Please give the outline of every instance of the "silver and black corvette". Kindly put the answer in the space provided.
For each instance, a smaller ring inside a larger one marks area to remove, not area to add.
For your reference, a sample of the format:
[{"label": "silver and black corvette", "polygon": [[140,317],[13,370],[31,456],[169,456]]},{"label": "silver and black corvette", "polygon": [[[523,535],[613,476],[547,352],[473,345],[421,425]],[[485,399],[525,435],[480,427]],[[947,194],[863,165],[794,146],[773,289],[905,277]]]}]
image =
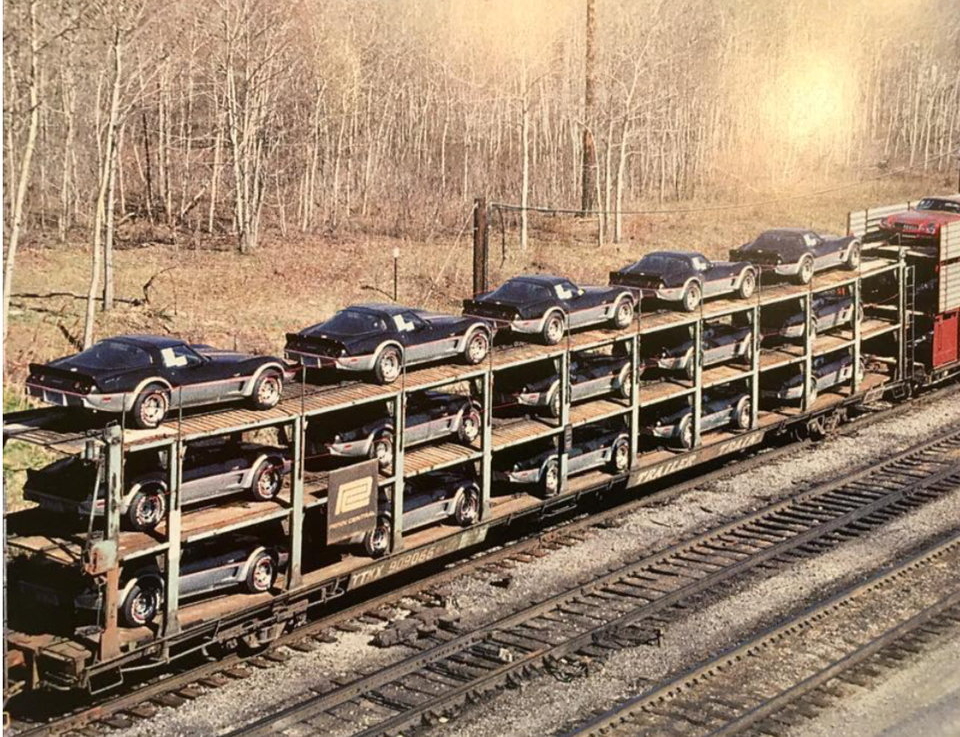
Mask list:
[{"label": "silver and black corvette", "polygon": [[[703,368],[735,360],[750,362],[753,350],[753,338],[751,328],[733,326],[722,323],[714,323],[705,327],[702,332],[702,364]],[[682,331],[680,339],[669,337],[678,335],[673,331],[662,331],[644,338],[645,363],[663,370],[680,372],[692,380],[694,373],[694,342],[691,328]]]},{"label": "silver and black corvette", "polygon": [[680,305],[685,311],[692,311],[698,308],[704,298],[733,294],[745,299],[753,295],[757,284],[757,271],[748,261],[714,262],[699,252],[657,251],[646,255],[638,261],[610,274],[610,284],[628,287],[636,293],[639,298],[651,298]]},{"label": "silver and black corvette", "polygon": [[[749,429],[751,418],[751,400],[747,394],[725,394],[704,401],[702,405],[701,422],[701,433],[731,425],[740,430]],[[641,427],[642,434],[665,440],[684,449],[691,449],[693,445],[693,408],[688,406],[659,418],[652,424]]]},{"label": "silver and black corvette", "polygon": [[[568,452],[567,470],[568,476],[606,466],[613,473],[626,473],[630,464],[630,446],[628,433],[622,428],[614,428],[608,425],[594,425],[583,429],[575,435],[573,445]],[[559,457],[556,449],[551,448],[530,457],[517,461],[509,468],[494,472],[494,479],[510,484],[525,485],[537,485],[545,496],[552,496],[558,493],[560,481]]]},{"label": "silver and black corvette", "polygon": [[106,339],[77,354],[57,359],[46,364],[31,363],[27,383],[28,394],[51,404],[117,414],[128,413],[134,425],[141,428],[157,428],[171,408],[210,405],[248,397],[257,409],[268,409],[276,405],[281,397],[286,369],[280,358],[219,350],[205,345],[191,345],[182,340],[165,336],[127,335]]},{"label": "silver and black corvette", "polygon": [[[552,417],[559,417],[561,405],[560,378],[555,366],[542,362],[510,371],[501,371],[494,383],[494,403],[497,408],[517,405],[542,409]],[[632,382],[629,357],[585,352],[574,354],[570,362],[570,397],[573,402],[611,394],[628,399],[632,390]],[[638,368],[638,379],[642,374],[643,366]]]},{"label": "silver and black corvette", "polygon": [[[279,493],[290,464],[286,451],[276,447],[219,437],[189,444],[184,452],[180,491],[181,505],[187,506],[229,495],[245,493],[255,501],[270,501]],[[105,514],[106,484],[102,481],[94,494],[98,474],[95,463],[72,456],[57,461],[39,470],[28,470],[24,491],[25,498],[38,504],[42,509],[85,517]],[[125,528],[144,531],[152,529],[162,522],[169,506],[168,474],[158,454],[146,451],[130,456],[124,470],[124,490],[119,506]]]},{"label": "silver and black corvette", "polygon": [[731,259],[747,260],[757,265],[763,270],[781,276],[791,277],[801,284],[808,284],[815,273],[837,266],[853,270],[859,267],[861,259],[861,242],[857,237],[819,234],[811,230],[795,228],[782,228],[765,231],[752,241],[730,252]]},{"label": "silver and black corvette", "polygon": [[285,357],[306,367],[333,368],[344,371],[372,373],[377,382],[383,384],[393,383],[401,374],[404,366],[446,359],[460,355],[470,364],[481,363],[489,354],[492,332],[491,325],[482,319],[433,313],[423,310],[389,304],[365,304],[350,307],[336,313],[331,319],[286,336]]},{"label": "silver and black corvette", "polygon": [[[837,292],[828,292],[815,295],[812,300],[813,314],[811,324],[813,336],[845,325],[851,325],[854,314],[853,300],[850,295]],[[806,314],[798,303],[787,308],[776,305],[765,308],[761,314],[761,325],[764,335],[775,335],[791,339],[803,338],[806,332]],[[858,321],[863,321],[863,307],[861,303],[858,312]]]},{"label": "silver and black corvette", "polygon": [[[481,406],[469,397],[457,394],[434,391],[411,393],[407,406],[404,433],[404,446],[409,447],[453,436],[463,443],[470,444],[477,440],[482,429]],[[327,455],[342,458],[376,458],[382,470],[388,470],[392,464],[394,452],[394,421],[387,411],[375,412],[373,417],[366,417],[361,407],[350,415],[361,422],[323,437],[327,423],[307,424],[307,456]]]},{"label": "silver and black corvette", "polygon": [[[827,356],[815,356],[812,362],[812,373],[807,382],[809,401],[814,402],[820,393],[852,379],[853,375],[853,358],[848,352],[839,355]],[[804,386],[804,374],[800,365],[791,368],[787,377],[775,386],[761,389],[761,397],[768,400],[785,401],[798,401],[802,399]],[[864,366],[862,360],[858,372],[858,379],[864,376]]]},{"label": "silver and black corvette", "polygon": [[566,278],[546,275],[524,275],[510,279],[495,290],[464,301],[464,314],[495,321],[498,326],[521,335],[539,335],[545,344],[552,345],[559,343],[568,328],[572,329],[609,323],[616,328],[625,328],[633,321],[635,300],[630,291],[622,288],[595,286],[580,287]]}]

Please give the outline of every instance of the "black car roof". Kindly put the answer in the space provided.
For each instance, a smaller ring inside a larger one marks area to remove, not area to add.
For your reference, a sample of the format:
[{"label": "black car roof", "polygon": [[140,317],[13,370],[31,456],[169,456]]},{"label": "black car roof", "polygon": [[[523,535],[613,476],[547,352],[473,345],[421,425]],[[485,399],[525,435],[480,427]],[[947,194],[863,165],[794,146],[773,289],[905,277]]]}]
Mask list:
[{"label": "black car roof", "polygon": [[688,258],[695,257],[703,257],[702,252],[674,250],[676,251],[655,251],[645,254],[644,257],[649,256],[676,257],[684,257]]},{"label": "black car roof", "polygon": [[801,235],[815,232],[807,228],[802,228],[792,227],[790,228],[779,228],[766,230],[761,233],[760,236],[771,235]]},{"label": "black car roof", "polygon": [[176,337],[166,336],[133,334],[131,335],[122,335],[104,339],[106,341],[114,341],[128,344],[143,348],[155,348],[159,349],[178,346],[185,345],[186,341]]},{"label": "black car roof", "polygon": [[544,275],[538,274],[536,275],[522,275],[511,278],[509,281],[519,281],[531,283],[543,286],[553,286],[570,281],[568,278],[551,275]]},{"label": "black car roof", "polygon": [[405,306],[387,303],[363,303],[345,308],[345,310],[352,310],[374,314],[380,316],[384,315],[391,316],[400,314],[406,312],[419,312],[419,309]]}]

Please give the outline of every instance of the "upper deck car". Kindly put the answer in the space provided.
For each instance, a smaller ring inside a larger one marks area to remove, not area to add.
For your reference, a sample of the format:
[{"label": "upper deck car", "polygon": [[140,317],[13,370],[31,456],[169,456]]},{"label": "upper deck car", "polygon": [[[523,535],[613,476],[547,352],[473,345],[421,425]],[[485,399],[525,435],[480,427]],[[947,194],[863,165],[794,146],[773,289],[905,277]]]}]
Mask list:
[{"label": "upper deck car", "polygon": [[77,354],[57,359],[47,364],[31,364],[27,384],[28,393],[48,403],[111,413],[129,413],[132,423],[139,428],[157,428],[171,408],[216,404],[248,397],[257,409],[269,409],[278,403],[282,395],[285,367],[279,358],[219,350],[205,345],[191,345],[177,338],[146,335],[128,335],[106,339]]},{"label": "upper deck car", "polygon": [[392,383],[402,374],[403,367],[462,355],[469,364],[479,364],[489,353],[492,331],[488,322],[476,318],[438,314],[419,309],[389,304],[366,304],[349,307],[338,312],[329,320],[287,335],[285,354],[287,358],[308,367],[328,367],[351,372],[371,372],[378,383],[385,384]]},{"label": "upper deck car", "polygon": [[933,240],[938,238],[942,225],[960,220],[960,195],[940,197],[925,197],[913,209],[893,214],[882,219],[878,226],[880,230],[890,238],[898,237],[903,240]]},{"label": "upper deck car", "polygon": [[731,294],[735,294],[745,299],[753,295],[757,282],[756,268],[746,261],[712,262],[699,252],[657,251],[646,255],[638,261],[610,274],[610,284],[629,287],[641,298],[653,298],[667,302],[679,303],[685,311],[692,311],[698,308],[703,298]]},{"label": "upper deck car", "polygon": [[776,275],[790,277],[802,284],[808,284],[816,273],[839,265],[852,270],[859,268],[861,257],[861,242],[856,236],[836,236],[820,234],[808,229],[790,228],[766,230],[755,239],[730,252],[731,259],[747,260]]},{"label": "upper deck car", "polygon": [[[248,443],[228,437],[194,442],[187,446],[183,458],[180,491],[181,504],[186,506],[245,491],[255,502],[274,499],[282,487],[283,476],[289,469],[289,461],[284,449],[255,443]],[[24,491],[25,498],[38,504],[43,509],[80,516],[104,515],[107,484],[102,479],[96,491],[97,471],[96,464],[71,455],[38,470],[28,470]],[[120,511],[126,527],[136,530],[150,530],[162,522],[168,506],[168,474],[157,454],[148,451],[130,456],[125,467],[123,496],[120,501]]]},{"label": "upper deck car", "polygon": [[495,320],[499,326],[521,335],[539,335],[545,344],[554,345],[560,342],[567,328],[580,328],[609,322],[618,330],[627,327],[633,320],[635,299],[629,291],[622,288],[595,286],[580,287],[564,277],[542,275],[527,275],[512,278],[495,290],[464,301],[464,314]]}]

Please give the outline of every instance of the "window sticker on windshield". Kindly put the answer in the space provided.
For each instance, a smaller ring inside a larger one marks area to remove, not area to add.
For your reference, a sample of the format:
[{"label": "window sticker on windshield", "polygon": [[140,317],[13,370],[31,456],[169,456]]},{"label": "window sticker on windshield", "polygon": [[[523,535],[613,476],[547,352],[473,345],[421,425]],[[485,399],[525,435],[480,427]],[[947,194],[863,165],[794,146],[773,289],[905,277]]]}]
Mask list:
[{"label": "window sticker on windshield", "polygon": [[558,298],[565,300],[569,299],[573,296],[572,292],[564,288],[564,285],[558,284],[553,287]]},{"label": "window sticker on windshield", "polygon": [[187,365],[187,357],[184,355],[179,356],[175,354],[173,348],[161,348],[161,356],[166,367],[171,368],[182,367]]},{"label": "window sticker on windshield", "polygon": [[813,234],[805,233],[803,236],[805,244],[809,247],[812,247],[816,245],[818,241],[817,237]]}]

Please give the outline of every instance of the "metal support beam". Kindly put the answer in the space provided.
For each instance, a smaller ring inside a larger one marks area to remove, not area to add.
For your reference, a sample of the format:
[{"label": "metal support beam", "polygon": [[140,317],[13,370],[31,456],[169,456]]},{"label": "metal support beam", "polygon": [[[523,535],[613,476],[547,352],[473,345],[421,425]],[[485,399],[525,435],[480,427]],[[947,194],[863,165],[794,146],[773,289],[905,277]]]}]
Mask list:
[{"label": "metal support beam", "polygon": [[179,612],[179,595],[182,528],[182,502],[181,498],[182,474],[182,466],[185,448],[181,439],[177,438],[167,448],[168,498],[167,537],[168,543],[165,553],[165,586],[163,632],[167,636],[180,633]]},{"label": "metal support beam", "polygon": [[394,458],[393,469],[394,479],[392,491],[392,523],[391,552],[395,553],[403,549],[403,525],[404,469],[404,449],[406,397],[406,392],[402,390],[392,399],[394,407]]},{"label": "metal support beam", "polygon": [[305,448],[305,430],[306,422],[302,414],[294,417],[292,430],[293,442],[291,494],[290,541],[289,549],[290,553],[287,581],[287,589],[291,590],[299,587],[302,582],[302,560],[304,513],[304,476]]},{"label": "metal support beam", "polygon": [[558,490],[561,494],[566,490],[569,458],[568,435],[573,432],[570,426],[570,363],[569,340],[569,326],[567,332],[568,350],[561,354],[559,362],[559,389],[561,393],[560,416],[559,420],[562,431],[559,440],[559,481]]},{"label": "metal support beam", "polygon": [[694,385],[693,402],[693,447],[698,447],[701,443],[702,407],[703,402],[702,391],[703,349],[702,340],[703,316],[701,311],[700,318],[693,324],[694,332],[693,338],[694,352],[693,360],[694,364],[693,381]]},{"label": "metal support beam", "polygon": [[481,390],[482,418],[482,429],[481,440],[482,448],[480,482],[481,492],[481,499],[480,520],[485,521],[490,515],[490,503],[492,483],[492,428],[493,406],[493,369],[491,360],[489,369],[478,381]]},{"label": "metal support beam", "polygon": [[630,459],[631,467],[636,464],[636,459],[639,453],[640,417],[639,400],[640,346],[640,337],[639,332],[625,342],[630,354],[631,390],[628,400],[630,408],[629,422],[630,432]]},{"label": "metal support beam", "polygon": [[109,559],[109,566],[105,571],[103,598],[104,613],[103,630],[100,636],[100,659],[105,660],[114,658],[120,655],[118,622],[120,565],[118,557],[120,526],[120,506],[123,490],[123,448],[121,427],[111,424],[104,431],[104,446],[103,461],[105,465],[106,519],[105,542],[110,550]]},{"label": "metal support beam", "polygon": [[760,399],[760,360],[762,339],[760,317],[760,308],[759,303],[751,309],[749,314],[751,322],[753,347],[751,358],[750,373],[751,371],[750,382],[751,412],[750,428],[755,429],[758,425],[758,419]]},{"label": "metal support beam", "polygon": [[853,284],[852,293],[852,327],[853,341],[852,354],[853,368],[851,380],[851,389],[853,393],[856,393],[860,384],[859,369],[861,357],[861,343],[862,327],[861,322],[858,318],[862,305],[862,299],[861,280],[857,279]]},{"label": "metal support beam", "polygon": [[811,385],[814,380],[812,359],[814,339],[814,316],[812,310],[812,290],[806,293],[801,299],[803,303],[806,322],[804,334],[802,405],[804,411],[810,410],[812,406],[810,390]]}]

